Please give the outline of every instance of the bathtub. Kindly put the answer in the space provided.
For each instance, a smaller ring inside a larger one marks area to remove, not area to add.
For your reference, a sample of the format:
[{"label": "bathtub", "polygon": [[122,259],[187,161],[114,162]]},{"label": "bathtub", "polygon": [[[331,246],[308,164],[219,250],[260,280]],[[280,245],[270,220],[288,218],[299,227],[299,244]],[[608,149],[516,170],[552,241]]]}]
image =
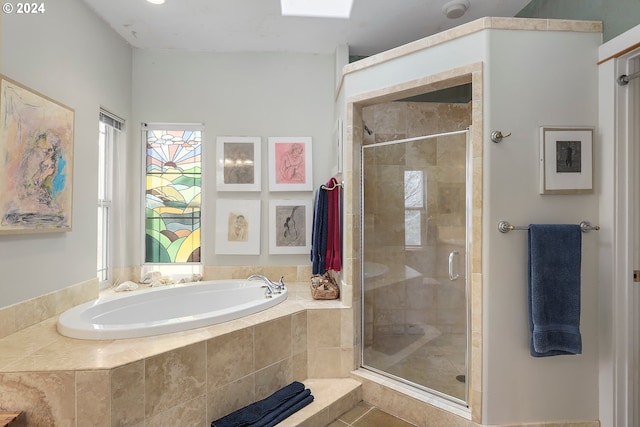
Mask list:
[{"label": "bathtub", "polygon": [[363,261],[363,267],[364,279],[366,280],[376,278],[382,276],[388,272],[388,268],[386,265],[374,262]]},{"label": "bathtub", "polygon": [[73,307],[59,316],[57,327],[59,333],[72,338],[98,340],[125,339],[171,333],[220,323],[236,319],[268,309],[286,300],[287,290],[270,298],[265,298],[265,291],[260,282],[244,280],[216,280],[180,285],[172,285],[136,291],[122,295],[105,297]]}]

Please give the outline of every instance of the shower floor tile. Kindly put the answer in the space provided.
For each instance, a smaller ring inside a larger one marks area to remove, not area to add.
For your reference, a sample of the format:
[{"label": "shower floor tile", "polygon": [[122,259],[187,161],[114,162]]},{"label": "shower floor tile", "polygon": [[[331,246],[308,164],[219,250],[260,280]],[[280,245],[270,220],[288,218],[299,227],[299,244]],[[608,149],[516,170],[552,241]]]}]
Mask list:
[{"label": "shower floor tile", "polygon": [[420,337],[413,336],[393,335],[377,337],[373,345],[365,347],[364,352],[365,365],[404,379],[411,382],[451,396],[463,400],[465,399],[465,384],[463,379],[465,374],[465,353],[466,343],[464,334],[440,334]]},{"label": "shower floor tile", "polygon": [[360,402],[357,406],[343,414],[341,416],[326,427],[411,427],[415,427],[415,425],[389,414],[364,402]]}]

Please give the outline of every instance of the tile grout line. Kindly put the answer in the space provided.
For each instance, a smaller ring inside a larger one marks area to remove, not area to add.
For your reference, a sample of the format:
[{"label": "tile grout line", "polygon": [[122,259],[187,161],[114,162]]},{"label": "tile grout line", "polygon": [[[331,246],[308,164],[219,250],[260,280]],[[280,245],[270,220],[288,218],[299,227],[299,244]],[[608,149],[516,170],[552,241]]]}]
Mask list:
[{"label": "tile grout line", "polygon": [[372,406],[364,413],[359,417],[352,421],[354,422],[350,423],[347,423],[350,427],[360,420],[370,412],[377,407],[373,406]]}]

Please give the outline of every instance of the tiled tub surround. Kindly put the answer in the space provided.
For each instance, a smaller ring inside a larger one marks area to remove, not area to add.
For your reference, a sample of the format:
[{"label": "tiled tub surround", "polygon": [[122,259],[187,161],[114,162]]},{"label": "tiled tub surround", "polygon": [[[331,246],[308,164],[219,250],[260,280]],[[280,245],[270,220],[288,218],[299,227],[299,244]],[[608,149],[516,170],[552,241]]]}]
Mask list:
[{"label": "tiled tub surround", "polygon": [[[0,338],[7,336],[49,318],[60,314],[66,310],[79,304],[93,300],[97,298],[99,293],[98,279],[93,279],[67,287],[58,291],[46,294],[6,307],[0,309]],[[2,364],[3,352],[0,352],[0,367]]]},{"label": "tiled tub surround", "polygon": [[290,298],[276,307],[235,321],[177,333],[137,339],[105,341],[76,340],[59,335],[56,330],[57,315],[0,339],[0,408],[24,410],[29,426],[131,426],[154,425],[206,426],[214,419],[264,397],[294,380],[303,381],[308,378],[347,378],[353,366],[352,310],[338,301],[311,301],[307,282],[289,283]]}]

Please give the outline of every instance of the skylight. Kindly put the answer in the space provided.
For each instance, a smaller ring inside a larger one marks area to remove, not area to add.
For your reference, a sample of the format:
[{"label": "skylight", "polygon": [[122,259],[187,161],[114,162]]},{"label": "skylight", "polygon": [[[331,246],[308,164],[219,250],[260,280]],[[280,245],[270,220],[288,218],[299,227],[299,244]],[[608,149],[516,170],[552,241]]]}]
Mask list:
[{"label": "skylight", "polygon": [[281,0],[281,12],[283,16],[297,16],[314,17],[337,18],[349,18],[352,8],[353,0]]}]

